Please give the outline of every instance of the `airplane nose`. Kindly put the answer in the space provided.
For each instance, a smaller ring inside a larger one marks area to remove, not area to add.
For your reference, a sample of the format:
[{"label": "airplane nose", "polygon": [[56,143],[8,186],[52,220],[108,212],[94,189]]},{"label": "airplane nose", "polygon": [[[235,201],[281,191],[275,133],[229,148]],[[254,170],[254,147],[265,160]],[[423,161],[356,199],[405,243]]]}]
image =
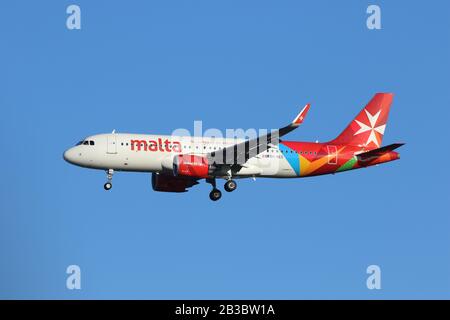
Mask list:
[{"label": "airplane nose", "polygon": [[69,148],[71,149],[66,150],[63,155],[64,160],[70,163],[74,163],[75,157],[75,150],[74,152],[73,148]]}]

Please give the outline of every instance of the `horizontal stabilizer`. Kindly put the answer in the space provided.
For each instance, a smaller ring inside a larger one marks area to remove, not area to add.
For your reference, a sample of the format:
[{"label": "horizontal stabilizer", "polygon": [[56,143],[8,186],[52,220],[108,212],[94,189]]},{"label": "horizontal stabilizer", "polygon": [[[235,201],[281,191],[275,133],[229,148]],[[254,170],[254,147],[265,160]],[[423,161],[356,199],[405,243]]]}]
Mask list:
[{"label": "horizontal stabilizer", "polygon": [[357,156],[360,160],[365,161],[369,159],[378,157],[384,154],[392,151],[404,145],[404,143],[395,143],[390,145],[389,145],[376,149],[370,150],[370,151],[359,154]]}]

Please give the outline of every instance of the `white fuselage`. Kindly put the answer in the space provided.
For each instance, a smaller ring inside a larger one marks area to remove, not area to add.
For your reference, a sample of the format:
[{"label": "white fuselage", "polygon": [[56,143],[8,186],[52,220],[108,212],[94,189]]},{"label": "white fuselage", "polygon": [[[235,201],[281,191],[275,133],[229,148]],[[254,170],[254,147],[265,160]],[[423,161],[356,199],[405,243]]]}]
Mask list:
[{"label": "white fuselage", "polygon": [[[205,137],[175,136],[116,133],[101,134],[88,137],[75,146],[67,150],[64,154],[64,159],[73,164],[88,168],[107,170],[111,169],[119,171],[154,172],[172,172],[172,161],[175,155],[182,154],[190,154],[201,155],[222,149],[243,141],[242,139],[213,138]],[[278,148],[275,146],[248,160],[234,175],[244,177],[254,176],[287,178],[298,176]]]}]

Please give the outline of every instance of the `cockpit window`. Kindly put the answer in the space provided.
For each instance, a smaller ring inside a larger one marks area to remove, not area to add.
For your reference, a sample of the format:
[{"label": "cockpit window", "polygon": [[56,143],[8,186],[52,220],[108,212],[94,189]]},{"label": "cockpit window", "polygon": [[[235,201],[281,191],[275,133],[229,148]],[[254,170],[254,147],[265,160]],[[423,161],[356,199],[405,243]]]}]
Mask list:
[{"label": "cockpit window", "polygon": [[95,143],[93,140],[81,140],[83,141],[79,141],[76,145],[76,146],[83,145],[88,145],[92,146],[96,144]]}]

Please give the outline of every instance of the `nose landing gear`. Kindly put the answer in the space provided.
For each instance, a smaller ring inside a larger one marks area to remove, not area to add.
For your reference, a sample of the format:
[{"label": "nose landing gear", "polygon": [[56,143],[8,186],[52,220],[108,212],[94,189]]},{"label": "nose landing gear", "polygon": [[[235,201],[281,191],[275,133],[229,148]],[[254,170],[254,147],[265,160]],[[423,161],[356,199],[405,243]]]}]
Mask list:
[{"label": "nose landing gear", "polygon": [[108,191],[109,190],[112,188],[112,179],[114,172],[114,170],[112,169],[110,169],[106,171],[107,175],[107,177],[108,181],[104,184],[104,189]]}]

